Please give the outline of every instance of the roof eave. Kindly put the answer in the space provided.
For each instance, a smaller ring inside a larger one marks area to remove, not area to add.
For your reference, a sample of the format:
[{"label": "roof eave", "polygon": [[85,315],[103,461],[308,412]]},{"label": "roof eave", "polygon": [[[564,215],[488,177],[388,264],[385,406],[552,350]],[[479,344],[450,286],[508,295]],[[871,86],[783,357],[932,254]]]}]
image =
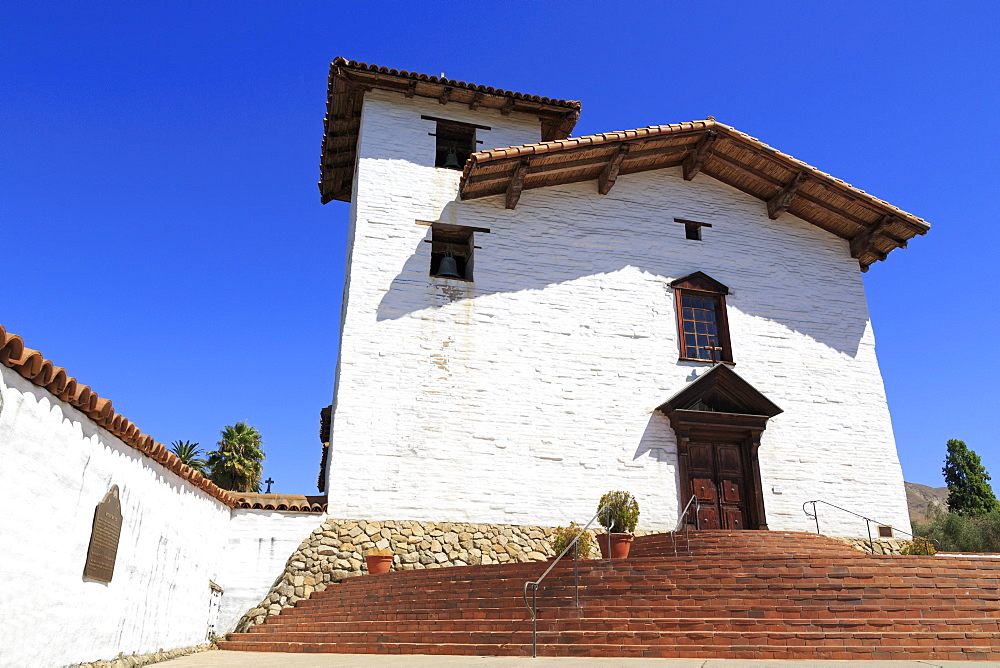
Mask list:
[{"label": "roof eave", "polygon": [[442,104],[465,104],[471,109],[490,108],[499,110],[501,114],[521,113],[533,115],[540,119],[542,140],[547,141],[569,137],[578,119],[581,106],[579,101],[560,100],[499,89],[450,79],[383,67],[337,58],[331,63],[328,81],[327,114],[324,120],[324,135],[322,147],[319,185],[322,204],[333,200],[350,201],[351,195],[362,99],[365,93],[375,89],[400,93],[409,98],[420,97],[435,99]]},{"label": "roof eave", "polygon": [[514,208],[523,190],[597,179],[599,194],[607,195],[619,175],[682,165],[684,178],[689,181],[702,172],[766,202],[769,218],[776,219],[785,211],[851,242],[851,256],[858,260],[862,272],[896,248],[905,248],[909,238],[927,233],[929,223],[726,125],[708,120],[573,138],[483,151],[473,154],[466,164],[459,188],[462,200],[504,194],[506,208]]}]

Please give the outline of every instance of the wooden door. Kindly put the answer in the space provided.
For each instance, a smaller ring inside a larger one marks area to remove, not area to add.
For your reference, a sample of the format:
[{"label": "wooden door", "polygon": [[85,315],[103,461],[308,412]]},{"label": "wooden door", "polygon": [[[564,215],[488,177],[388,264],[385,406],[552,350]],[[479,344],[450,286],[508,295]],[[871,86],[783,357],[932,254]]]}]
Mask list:
[{"label": "wooden door", "polygon": [[741,530],[745,528],[747,509],[746,481],[740,447],[735,444],[721,443],[693,442],[688,445],[689,461],[689,476],[691,493],[697,496],[699,503],[698,528],[705,529]]}]

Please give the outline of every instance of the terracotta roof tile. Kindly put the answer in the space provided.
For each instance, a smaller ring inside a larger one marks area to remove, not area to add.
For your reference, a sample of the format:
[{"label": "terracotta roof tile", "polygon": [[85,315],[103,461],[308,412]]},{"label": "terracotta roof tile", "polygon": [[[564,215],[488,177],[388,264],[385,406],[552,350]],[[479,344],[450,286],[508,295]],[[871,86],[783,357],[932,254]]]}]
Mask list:
[{"label": "terracotta roof tile", "polygon": [[238,493],[235,507],[239,508],[269,510],[320,513],[327,511],[327,501],[325,496],[287,495],[273,493],[269,494],[255,493]]},{"label": "terracotta roof tile", "polygon": [[142,433],[131,421],[115,412],[111,401],[99,395],[85,385],[81,385],[62,368],[55,365],[38,351],[25,347],[21,337],[8,332],[0,325],[0,363],[12,369],[34,384],[47,390],[60,399],[75,407],[126,444],[152,459],[230,507],[234,507],[237,503],[231,492],[222,489],[185,464],[162,444],[158,443],[150,436]]},{"label": "terracotta roof tile", "polygon": [[386,67],[348,59],[338,56],[331,64],[335,66],[386,74],[415,80],[441,84],[482,92],[489,94],[506,96],[529,101],[552,105],[564,106],[571,109],[579,110],[581,106],[580,101],[572,100],[565,100],[533,95],[487,86],[404,70],[391,69]]}]

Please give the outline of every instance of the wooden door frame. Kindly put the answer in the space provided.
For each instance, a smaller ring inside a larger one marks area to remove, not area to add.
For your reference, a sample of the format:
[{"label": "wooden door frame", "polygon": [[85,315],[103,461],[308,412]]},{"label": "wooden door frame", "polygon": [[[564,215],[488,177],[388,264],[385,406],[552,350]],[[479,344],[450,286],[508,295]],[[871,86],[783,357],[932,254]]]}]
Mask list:
[{"label": "wooden door frame", "polygon": [[746,517],[745,526],[749,529],[768,530],[764,506],[758,455],[761,435],[766,427],[768,416],[676,409],[666,413],[677,439],[678,465],[680,484],[681,503],[686,503],[692,495],[689,461],[689,446],[691,442],[730,443],[739,446],[743,479],[749,483],[743,485],[746,495]]}]

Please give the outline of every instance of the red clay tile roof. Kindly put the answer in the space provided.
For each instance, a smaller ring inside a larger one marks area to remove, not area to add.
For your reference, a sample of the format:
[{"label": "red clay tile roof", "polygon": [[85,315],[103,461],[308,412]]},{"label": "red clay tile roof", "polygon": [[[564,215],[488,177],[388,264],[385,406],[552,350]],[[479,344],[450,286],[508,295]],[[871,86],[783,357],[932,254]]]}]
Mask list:
[{"label": "red clay tile roof", "polygon": [[541,139],[546,140],[568,137],[579,118],[581,103],[500,89],[452,79],[373,65],[338,57],[331,64],[328,83],[327,114],[324,123],[320,178],[321,202],[326,203],[332,200],[350,201],[362,104],[365,91],[375,89],[400,93],[408,97],[436,98],[442,105],[455,104],[467,105],[469,109],[490,108],[499,110],[505,115],[514,112],[536,115],[541,121]]},{"label": "red clay tile roof", "polygon": [[88,387],[68,375],[64,368],[55,365],[38,351],[25,347],[21,337],[8,333],[0,325],[0,363],[12,369],[34,384],[47,390],[61,400],[73,406],[125,443],[232,508],[237,504],[233,493],[222,489],[185,464],[162,444],[158,443],[150,436],[141,433],[133,423],[114,411],[110,400],[102,397]]},{"label": "red clay tile roof", "polygon": [[[598,134],[480,151],[471,155],[465,165],[460,187],[461,199],[472,199],[505,193],[521,167],[518,191],[601,178],[606,179],[612,165],[616,175],[683,165],[701,152],[696,173],[700,171],[765,201],[782,199],[782,191],[790,188],[781,208],[843,238],[858,242],[858,248],[852,248],[863,270],[916,235],[928,232],[929,223],[725,124],[712,119]],[[516,197],[508,206],[516,205]]]},{"label": "red clay tile roof", "polygon": [[269,494],[255,493],[237,493],[236,504],[237,508],[318,513],[326,512],[327,507],[327,500],[325,496],[287,495],[273,493]]}]

